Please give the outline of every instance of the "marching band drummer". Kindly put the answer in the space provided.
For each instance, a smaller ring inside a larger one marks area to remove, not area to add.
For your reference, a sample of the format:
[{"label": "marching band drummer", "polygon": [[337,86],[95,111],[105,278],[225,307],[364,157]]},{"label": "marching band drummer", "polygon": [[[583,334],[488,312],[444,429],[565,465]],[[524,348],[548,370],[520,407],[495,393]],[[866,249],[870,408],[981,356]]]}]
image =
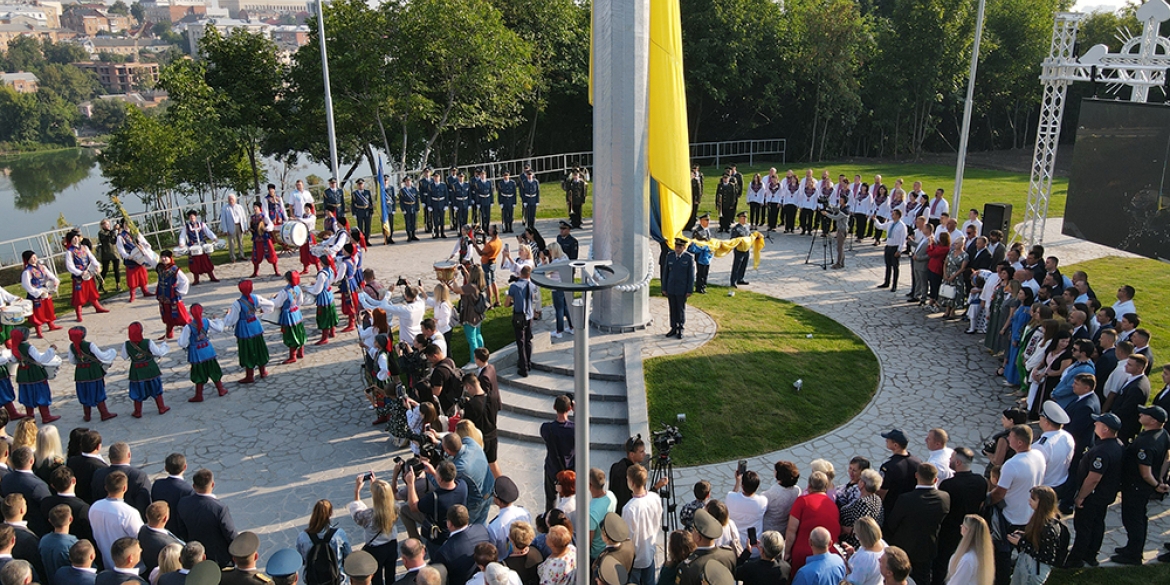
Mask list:
[{"label": "marching band drummer", "polygon": [[[270,217],[264,213],[263,206],[259,201],[253,204],[254,212],[250,219],[250,230],[252,235],[253,245],[251,260],[254,266],[253,278],[258,277],[260,264],[264,261],[268,261],[272,265],[275,274],[279,277],[278,261],[274,246],[272,233],[275,229],[275,225]],[[274,196],[275,186],[270,184],[270,197]],[[283,205],[279,210],[283,218]]]},{"label": "marching band drummer", "polygon": [[71,305],[75,308],[78,323],[82,321],[82,308],[87,304],[92,304],[98,314],[110,312],[101,305],[100,297],[93,279],[99,268],[98,261],[91,251],[81,243],[81,234],[76,231],[71,231],[66,236],[64,242],[67,248],[65,256],[65,263],[67,270],[71,273],[72,285]]},{"label": "marching band drummer", "polygon": [[129,230],[126,220],[122,219],[118,222],[119,232],[117,243],[117,250],[126,269],[126,275],[129,292],[129,302],[134,302],[136,295],[136,289],[141,290],[144,297],[154,296],[155,295],[146,289],[149,281],[147,266],[139,263],[130,257],[137,248],[148,252],[151,248],[146,239],[139,233],[136,239]]},{"label": "marching band drummer", "polygon": [[179,347],[186,350],[190,369],[190,379],[196,388],[194,396],[187,401],[195,403],[202,402],[204,385],[211,380],[215,385],[220,397],[228,393],[222,382],[222,371],[217,359],[217,354],[209,338],[211,332],[221,333],[225,330],[223,320],[204,318],[202,305],[197,303],[191,307],[192,322],[183,327],[178,342]]},{"label": "marching band drummer", "polygon": [[128,328],[128,339],[120,351],[120,357],[131,362],[128,374],[129,384],[129,396],[136,406],[132,417],[141,418],[142,403],[149,398],[154,398],[160,415],[164,414],[171,409],[163,402],[163,387],[161,379],[161,373],[156,359],[167,354],[169,348],[165,342],[160,345],[143,338],[143,328],[141,322],[132,322]]},{"label": "marching band drummer", "polygon": [[332,288],[332,284],[336,278],[336,269],[332,257],[326,253],[320,257],[321,265],[313,284],[306,292],[315,297],[316,307],[316,323],[322,338],[314,344],[318,345],[327,344],[329,339],[335,335],[335,330],[338,320]]},{"label": "marching band drummer", "polygon": [[22,259],[24,267],[21,277],[21,283],[26,293],[26,298],[33,303],[33,312],[30,318],[38,338],[42,338],[41,326],[46,325],[51,332],[62,328],[55,324],[56,316],[52,297],[59,290],[60,282],[55,275],[40,264],[37,256],[32,250],[27,250],[22,253]]},{"label": "marching band drummer", "polygon": [[106,403],[105,367],[112,363],[117,356],[117,351],[113,349],[104,350],[86,339],[87,332],[84,327],[76,326],[69,330],[70,347],[68,351],[70,363],[75,364],[74,379],[78,400],[83,406],[83,420],[88,423],[91,419],[91,408],[96,407],[99,411],[101,420],[106,421],[118,415],[108,411]]},{"label": "marching band drummer", "polygon": [[16,379],[18,390],[18,400],[25,408],[25,418],[32,418],[34,405],[40,411],[43,425],[61,418],[51,414],[49,409],[52,399],[52,393],[48,383],[48,374],[44,366],[50,364],[56,355],[55,346],[51,346],[45,353],[41,353],[27,341],[28,329],[24,327],[18,327],[12,331],[8,344],[14,360],[18,364]]},{"label": "marching band drummer", "polygon": [[285,273],[286,286],[274,297],[273,304],[279,311],[278,322],[281,328],[283,342],[289,349],[289,356],[282,364],[291,364],[304,357],[304,348],[307,338],[303,322],[302,306],[304,302],[304,292],[300,287],[300,274],[295,271],[289,271]]},{"label": "marching band drummer", "polygon": [[299,220],[307,227],[308,235],[305,242],[300,247],[299,252],[300,258],[303,268],[300,274],[302,275],[307,274],[310,265],[319,270],[320,264],[319,259],[312,253],[311,249],[317,242],[314,231],[316,220],[315,210],[312,203],[304,204]]},{"label": "marching band drummer", "polygon": [[[179,236],[179,246],[190,248],[207,244],[216,244],[218,239],[207,224],[199,219],[196,210],[189,210],[187,214],[187,222]],[[214,273],[214,266],[209,253],[190,254],[188,267],[194,277],[193,285],[197,285],[200,281],[200,275],[207,274],[211,282],[219,282]]]},{"label": "marching band drummer", "polygon": [[187,294],[189,287],[189,282],[186,276],[174,262],[172,250],[165,250],[161,253],[157,269],[158,275],[158,283],[156,289],[156,298],[159,304],[160,316],[166,328],[165,334],[159,340],[173,339],[173,330],[177,327],[182,327],[189,323],[191,319],[182,301],[182,297]]},{"label": "marching band drummer", "polygon": [[255,383],[254,370],[258,368],[261,379],[268,377],[266,366],[271,359],[263,333],[263,326],[259,316],[263,313],[272,312],[275,307],[272,300],[253,294],[253,281],[244,279],[238,285],[241,296],[234,301],[223,321],[225,328],[232,327],[237,338],[239,363],[246,371],[246,376],[237,383],[242,384]]}]

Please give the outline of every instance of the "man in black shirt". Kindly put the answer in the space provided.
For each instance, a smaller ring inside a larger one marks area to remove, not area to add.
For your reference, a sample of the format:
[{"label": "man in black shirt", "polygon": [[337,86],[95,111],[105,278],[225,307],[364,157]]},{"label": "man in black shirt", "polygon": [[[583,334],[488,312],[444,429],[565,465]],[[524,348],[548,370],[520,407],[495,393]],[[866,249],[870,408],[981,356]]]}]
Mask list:
[{"label": "man in black shirt", "polygon": [[980,513],[988,491],[988,481],[981,475],[972,473],[971,467],[975,454],[971,449],[963,447],[954,450],[950,460],[950,468],[955,472],[952,477],[940,482],[939,489],[950,495],[950,508],[941,525],[938,540],[938,553],[936,557],[932,577],[934,583],[942,583],[947,573],[947,566],[961,539],[961,527],[966,515]]},{"label": "man in black shirt", "polygon": [[[423,539],[431,546],[436,548],[442,545],[450,534],[446,521],[448,508],[466,504],[468,492],[467,484],[457,477],[457,471],[454,464],[449,459],[440,463],[437,470],[424,460],[425,472],[432,476],[431,491],[420,497],[416,490],[414,469],[409,466],[405,466],[406,500],[399,508],[399,515],[410,537]],[[431,531],[434,526],[437,530]]]},{"label": "man in black shirt", "polygon": [[478,377],[472,373],[463,374],[462,382],[464,395],[463,410],[463,418],[472,422],[481,432],[483,436],[483,449],[489,465],[494,465],[497,460],[498,445],[497,422],[498,411],[495,402],[489,399],[487,395],[481,387]]},{"label": "man in black shirt", "polygon": [[1163,428],[1167,419],[1167,412],[1159,406],[1139,407],[1139,420],[1142,430],[1127,448],[1123,458],[1121,484],[1121,501],[1122,523],[1126,530],[1128,541],[1126,546],[1119,548],[1111,560],[1119,564],[1141,565],[1147,535],[1148,523],[1147,509],[1150,498],[1157,494],[1164,494],[1170,491],[1170,487],[1162,480],[1166,477],[1170,452],[1170,436]]},{"label": "man in black shirt", "polygon": [[897,498],[902,494],[913,490],[917,482],[915,474],[921,461],[907,452],[908,438],[900,429],[893,429],[880,435],[886,440],[886,447],[892,452],[892,456],[879,468],[883,478],[883,483],[877,493],[883,500],[884,518],[889,519]]},{"label": "man in black shirt", "polygon": [[1075,498],[1076,512],[1073,519],[1076,538],[1068,555],[1066,568],[1078,568],[1087,565],[1097,567],[1097,557],[1105,531],[1105,517],[1108,507],[1115,499],[1120,486],[1122,464],[1125,448],[1116,436],[1121,427],[1121,421],[1115,414],[1108,413],[1094,417],[1095,434],[1099,440],[1095,446],[1088,450],[1080,460],[1075,481],[1078,488]]},{"label": "man in black shirt", "polygon": [[616,498],[616,509],[619,513],[632,497],[631,491],[625,479],[628,468],[635,464],[642,464],[646,457],[646,449],[642,437],[638,435],[627,439],[625,446],[626,456],[612,465],[609,471],[610,484],[609,488]]},{"label": "man in black shirt", "polygon": [[446,357],[444,351],[439,345],[430,344],[424,351],[426,358],[432,369],[428,385],[419,392],[420,402],[436,400],[442,414],[451,416],[462,393],[462,378],[457,367],[452,360]]}]

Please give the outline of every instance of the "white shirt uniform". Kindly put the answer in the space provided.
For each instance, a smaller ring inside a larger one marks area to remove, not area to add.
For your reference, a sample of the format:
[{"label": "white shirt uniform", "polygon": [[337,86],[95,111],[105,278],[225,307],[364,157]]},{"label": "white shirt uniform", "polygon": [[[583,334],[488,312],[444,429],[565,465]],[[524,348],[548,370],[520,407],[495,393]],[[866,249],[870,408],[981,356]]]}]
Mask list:
[{"label": "white shirt uniform", "polygon": [[1004,498],[1005,506],[1003,513],[1005,518],[1011,525],[1026,525],[1032,514],[1029,502],[1031,488],[1044,484],[1046,461],[1043,454],[1035,450],[1030,450],[1015,455],[1004,463],[997,486],[1007,490]]},{"label": "white shirt uniform", "polygon": [[936,467],[938,472],[937,481],[941,482],[954,476],[954,473],[950,466],[951,457],[954,451],[948,447],[944,447],[941,449],[929,451],[930,455],[926,463],[930,463]]},{"label": "white shirt uniform", "polygon": [[96,548],[102,556],[106,567],[115,567],[111,552],[111,547],[116,540],[124,537],[137,538],[139,531],[144,524],[138,511],[121,499],[106,498],[94,502],[90,508],[88,518],[92,528]]},{"label": "white shirt uniform", "polygon": [[1043,485],[1054,488],[1054,489],[1064,484],[1069,475],[1069,468],[1072,461],[1075,441],[1069,432],[1062,430],[1044,432],[1032,447],[1044,455],[1046,463]]},{"label": "white shirt uniform", "polygon": [[929,201],[928,211],[929,215],[928,219],[940,219],[943,213],[949,213],[949,202],[943,197],[936,197]]},{"label": "white shirt uniform", "polygon": [[520,521],[531,523],[531,517],[528,511],[517,504],[513,504],[499,510],[499,514],[488,523],[488,532],[497,549],[501,563],[509,555],[509,535],[510,529],[513,523]]}]

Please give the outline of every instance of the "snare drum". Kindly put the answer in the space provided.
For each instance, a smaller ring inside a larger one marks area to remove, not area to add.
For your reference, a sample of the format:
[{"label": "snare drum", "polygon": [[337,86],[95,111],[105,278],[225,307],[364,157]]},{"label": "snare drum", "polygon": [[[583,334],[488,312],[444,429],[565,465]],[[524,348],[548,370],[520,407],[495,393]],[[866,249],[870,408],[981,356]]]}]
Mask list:
[{"label": "snare drum", "polygon": [[204,254],[204,246],[197,244],[191,246],[187,249],[187,253],[191,256],[196,256]]},{"label": "snare drum", "polygon": [[8,326],[19,326],[23,324],[31,312],[26,313],[23,306],[17,304],[0,307],[0,324]]},{"label": "snare drum", "polygon": [[457,272],[458,263],[451,261],[443,261],[441,262],[434,263],[433,267],[436,273],[437,279],[442,282],[449,282],[454,280]]},{"label": "snare drum", "polygon": [[56,356],[48,363],[43,366],[46,371],[47,376],[49,380],[55,379],[62,363],[60,356]]},{"label": "snare drum", "polygon": [[158,264],[159,255],[151,250],[145,250],[136,246],[129,256],[129,260],[152,269]]},{"label": "snare drum", "polygon": [[172,253],[176,256],[184,256],[188,254],[188,248],[185,246],[177,246],[172,249]]},{"label": "snare drum", "polygon": [[319,258],[328,255],[329,251],[328,247],[322,244],[318,244],[310,247],[310,253],[315,257]]},{"label": "snare drum", "polygon": [[280,230],[276,232],[277,238],[280,242],[290,247],[300,247],[308,241],[308,228],[301,222],[296,221],[292,222],[288,222],[282,225]]},{"label": "snare drum", "polygon": [[212,243],[202,244],[202,249],[203,253],[208,255],[212,254],[215,250],[215,244]]}]

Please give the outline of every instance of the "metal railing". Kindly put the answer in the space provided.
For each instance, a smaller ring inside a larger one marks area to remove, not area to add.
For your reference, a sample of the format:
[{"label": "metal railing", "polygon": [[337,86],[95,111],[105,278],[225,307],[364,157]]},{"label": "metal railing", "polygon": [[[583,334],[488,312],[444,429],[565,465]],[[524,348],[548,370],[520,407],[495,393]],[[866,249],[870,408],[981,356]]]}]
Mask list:
[{"label": "metal railing", "polygon": [[713,160],[715,166],[719,166],[723,160],[729,159],[733,162],[741,162],[746,158],[749,165],[753,165],[755,156],[771,156],[780,155],[780,163],[786,163],[786,139],[774,139],[748,140],[718,142],[696,143],[691,144],[691,160]]}]

